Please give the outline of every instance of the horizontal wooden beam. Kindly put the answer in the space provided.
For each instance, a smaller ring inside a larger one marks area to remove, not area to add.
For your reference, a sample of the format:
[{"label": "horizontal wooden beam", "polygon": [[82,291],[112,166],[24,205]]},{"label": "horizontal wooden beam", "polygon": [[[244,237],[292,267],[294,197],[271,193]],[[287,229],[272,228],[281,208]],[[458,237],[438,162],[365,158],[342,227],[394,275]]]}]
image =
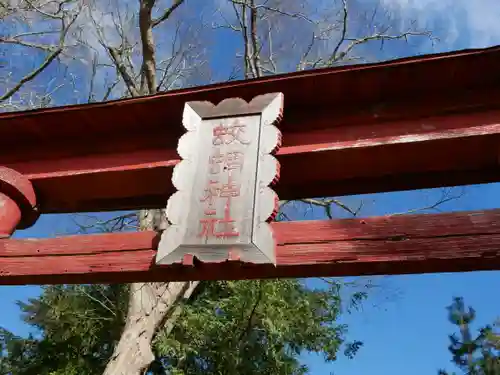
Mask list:
[{"label": "horizontal wooden beam", "polygon": [[282,166],[281,180],[276,189],[282,199],[366,193],[492,182],[500,181],[498,162],[498,146],[500,138],[500,71],[498,67],[500,47],[407,59],[376,64],[325,69],[169,92],[149,97],[17,113],[0,114],[0,139],[4,140],[0,154],[0,165],[21,172],[33,182],[42,213],[138,209],[164,206],[173,189],[170,183],[172,168],[178,161],[176,146],[178,138],[183,132],[181,121],[184,102],[195,100],[208,100],[215,103],[227,97],[241,97],[248,100],[257,95],[269,92],[282,92],[284,96],[284,120],[281,126],[284,145],[278,156]]},{"label": "horizontal wooden beam", "polygon": [[[281,199],[288,199],[355,194],[494,182],[500,181],[500,169],[498,165],[500,142],[500,109],[481,112],[465,113],[366,125],[362,124],[334,127],[328,112],[312,114],[303,123],[320,129],[287,134],[284,126],[284,144],[277,156],[281,164],[281,178],[276,190]],[[141,144],[140,137],[128,143],[140,149],[121,150],[117,141],[109,153],[91,153],[85,156],[40,158],[34,156],[23,161],[3,164],[26,175],[32,182],[38,195],[42,213],[115,210],[162,207],[174,190],[171,184],[171,173],[178,160],[174,146],[168,148]]]},{"label": "horizontal wooden beam", "polygon": [[491,270],[500,270],[500,210],[486,211],[423,215],[410,215],[356,219],[320,221],[285,222],[272,224],[279,243],[277,250],[277,266],[267,265],[243,265],[237,262],[230,262],[214,264],[200,264],[195,261],[193,265],[155,266],[154,259],[158,238],[154,232],[143,232],[85,235],[46,239],[0,239],[0,284],[101,283],[153,281],[239,279],[394,274]]}]

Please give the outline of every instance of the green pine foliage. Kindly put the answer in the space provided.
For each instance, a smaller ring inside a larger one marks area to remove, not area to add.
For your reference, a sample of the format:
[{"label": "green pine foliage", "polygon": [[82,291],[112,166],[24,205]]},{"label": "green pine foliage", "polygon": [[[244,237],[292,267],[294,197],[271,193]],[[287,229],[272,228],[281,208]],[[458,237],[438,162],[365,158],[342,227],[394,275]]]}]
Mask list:
[{"label": "green pine foliage", "polygon": [[0,339],[3,355],[0,361],[1,374],[24,375],[48,375],[101,374],[113,350],[115,343],[119,340],[124,322],[127,304],[127,289],[120,285],[71,285],[69,286],[51,286],[44,288],[40,299],[30,299],[27,303],[19,302],[25,322],[34,328],[35,333],[27,338],[17,337],[4,330]]},{"label": "green pine foliage", "polygon": [[[203,282],[192,298],[184,303],[174,327],[160,331],[153,342],[157,360],[151,365],[150,373],[159,375],[232,374],[306,375],[308,369],[299,360],[300,354],[306,351],[323,354],[326,361],[334,361],[341,349],[351,358],[361,346],[359,341],[345,342],[347,327],[336,323],[342,309],[340,294],[342,285],[331,281],[326,288],[316,290],[308,288],[298,279],[275,280]],[[44,288],[41,298],[20,304],[25,321],[37,330],[36,335],[26,338],[17,337],[4,330],[0,337],[3,355],[0,359],[0,374],[22,375],[27,374],[52,375],[101,374],[122,331],[127,307],[127,286],[80,285],[76,286],[52,286]],[[358,305],[367,294],[355,293],[346,305]]]},{"label": "green pine foliage", "polygon": [[[475,337],[471,331],[471,325],[476,317],[475,311],[472,307],[466,308],[463,298],[454,298],[452,303],[448,308],[448,313],[449,321],[458,328],[459,335],[455,334],[450,335],[450,343],[449,350],[452,355],[452,362],[459,367],[463,374],[472,375],[500,375],[500,333],[494,329],[498,326],[486,326],[480,329]],[[447,372],[440,370],[439,375],[447,375]]]}]

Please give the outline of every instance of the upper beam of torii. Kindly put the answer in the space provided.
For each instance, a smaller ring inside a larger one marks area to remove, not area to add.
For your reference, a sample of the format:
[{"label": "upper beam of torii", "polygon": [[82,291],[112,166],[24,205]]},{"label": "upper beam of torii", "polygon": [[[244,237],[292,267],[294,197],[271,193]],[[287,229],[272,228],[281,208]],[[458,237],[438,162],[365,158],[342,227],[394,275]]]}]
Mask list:
[{"label": "upper beam of torii", "polygon": [[[168,199],[175,190],[171,183],[172,168],[180,161],[175,148],[182,133],[182,113],[186,102],[209,101],[216,104],[226,98],[242,98],[247,101],[266,93],[282,93],[285,101],[284,118],[279,127],[283,135],[283,145],[277,155],[281,168],[281,179],[275,189],[281,199],[287,199],[380,192],[500,181],[498,142],[500,138],[500,47],[418,57],[382,63],[317,70],[169,92],[153,96],[101,103],[0,114],[0,137],[3,141],[0,157],[0,197],[6,205],[0,218],[0,229],[6,238],[14,229],[32,224],[38,213],[80,212],[165,207]],[[11,241],[5,238],[0,247],[0,283],[17,283]],[[462,270],[497,268],[500,255],[495,249],[496,237],[488,250],[489,261],[456,268]],[[334,262],[331,274],[343,274],[338,268],[338,260],[304,258],[304,264],[320,264],[325,275],[325,263]],[[40,262],[30,262],[33,271],[22,270],[17,282],[29,283],[30,271],[35,276],[46,260],[39,258]],[[42,282],[65,282],[65,275],[73,271],[59,271],[47,274]],[[39,251],[32,246],[18,253],[33,260]],[[74,240],[67,239],[66,260],[77,257],[69,247]],[[132,265],[123,264],[123,274],[133,275]],[[99,241],[104,237],[92,236],[85,241]],[[364,269],[363,273],[380,273],[380,265],[379,271]],[[107,238],[107,252],[113,246]],[[397,266],[386,273],[398,273]],[[428,271],[437,272],[441,269],[435,266]],[[309,267],[306,276],[315,275]],[[89,275],[92,270],[77,271]],[[307,234],[301,241],[308,243]],[[424,267],[414,271],[426,272]],[[428,248],[426,255],[433,257]]]}]

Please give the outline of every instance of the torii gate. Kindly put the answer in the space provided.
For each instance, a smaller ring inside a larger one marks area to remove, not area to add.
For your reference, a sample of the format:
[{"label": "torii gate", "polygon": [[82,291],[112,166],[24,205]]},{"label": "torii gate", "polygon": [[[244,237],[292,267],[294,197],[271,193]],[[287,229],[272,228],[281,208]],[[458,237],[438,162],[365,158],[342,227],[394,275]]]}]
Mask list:
[{"label": "torii gate", "polygon": [[185,103],[204,101],[216,103],[228,98],[242,98],[247,101],[266,93],[282,93],[285,101],[283,122],[279,125],[284,142],[276,157],[281,165],[281,179],[275,189],[281,199],[357,194],[494,182],[500,181],[499,155],[500,133],[500,47],[418,57],[383,63],[318,70],[174,91],[153,96],[101,103],[0,114],[0,206],[0,284],[84,283],[327,276],[467,271],[500,269],[500,210],[353,219],[273,223],[275,258],[266,263],[252,264],[236,261],[157,265],[155,259],[160,237],[153,231],[71,236],[48,239],[10,239],[13,230],[32,225],[40,213],[58,213],[125,210],[164,207],[175,189],[171,183],[172,170],[179,160],[176,150],[178,140],[185,130],[181,125]]}]

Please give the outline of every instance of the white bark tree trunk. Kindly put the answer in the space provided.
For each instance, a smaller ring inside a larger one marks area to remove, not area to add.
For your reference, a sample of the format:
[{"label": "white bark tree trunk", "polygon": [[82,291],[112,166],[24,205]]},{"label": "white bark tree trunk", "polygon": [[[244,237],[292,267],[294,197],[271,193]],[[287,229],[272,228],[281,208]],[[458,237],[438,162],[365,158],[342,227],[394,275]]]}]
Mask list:
[{"label": "white bark tree trunk", "polygon": [[[167,333],[173,328],[176,318],[181,314],[181,308],[178,302],[183,299],[188,299],[199,282],[171,282],[169,283],[135,283],[130,286],[129,303],[125,327],[104,372],[104,375],[143,375],[155,358],[151,346],[153,339],[159,329],[166,329]],[[168,19],[172,14],[185,0],[174,0],[169,8],[165,9],[160,17],[153,20],[152,15],[156,0],[139,0],[139,25],[142,49],[141,83],[139,88],[135,83],[126,67],[122,64],[120,55],[114,52],[114,48],[108,47],[112,59],[126,84],[132,96],[156,93],[157,89],[155,46],[153,35],[153,28]],[[163,210],[159,209],[141,210],[139,219],[141,230],[151,230],[160,231],[165,229],[168,224]]]},{"label": "white bark tree trunk", "polygon": [[187,299],[197,286],[198,282],[172,282],[168,283],[136,283],[131,285],[128,313],[124,330],[103,375],[143,375],[154,359],[151,344],[157,330],[164,326],[171,331],[174,322],[180,311],[177,303],[182,299]]},{"label": "white bark tree trunk", "polygon": [[[199,282],[171,282],[167,283],[131,283],[128,309],[125,327],[105,370],[103,375],[143,375],[155,358],[151,346],[153,340],[158,330],[163,328],[170,332],[174,325],[177,318],[181,312],[180,301],[189,298],[197,286]],[[141,229],[150,229],[159,231],[165,229],[167,222],[163,210],[143,210],[140,215]]]}]

